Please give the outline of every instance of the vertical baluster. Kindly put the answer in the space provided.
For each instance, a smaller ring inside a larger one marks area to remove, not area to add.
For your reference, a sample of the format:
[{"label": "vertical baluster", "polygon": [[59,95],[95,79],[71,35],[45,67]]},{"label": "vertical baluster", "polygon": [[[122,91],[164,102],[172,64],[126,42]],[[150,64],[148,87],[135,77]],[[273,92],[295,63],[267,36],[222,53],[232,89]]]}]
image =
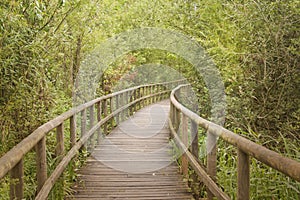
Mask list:
[{"label": "vertical baluster", "polygon": [[[208,131],[207,136],[207,172],[214,181],[216,181],[216,175],[217,169],[216,171],[217,159],[216,153],[217,149],[217,140],[216,136],[209,132]],[[208,199],[211,200],[212,200],[214,196],[208,189],[207,191]]]},{"label": "vertical baluster", "polygon": [[[143,90],[142,95],[142,97],[145,97],[146,95],[146,86],[144,86],[142,92]],[[146,100],[148,99],[144,99],[142,103],[142,107],[145,107],[146,105]]]},{"label": "vertical baluster", "polygon": [[[174,125],[174,106],[172,102],[170,102],[170,116],[169,114],[170,120],[172,125]],[[170,137],[171,139],[171,135],[172,135],[170,131]]]},{"label": "vertical baluster", "polygon": [[[92,107],[91,105],[89,109],[90,121],[90,125],[89,129],[92,129],[94,126],[94,105],[92,105]],[[94,134],[90,137],[89,141],[90,139],[89,150],[91,151],[94,147],[95,143],[94,142]]]},{"label": "vertical baluster", "polygon": [[[119,99],[120,99],[118,94],[117,96],[116,94],[116,110],[119,109]],[[119,124],[120,117],[119,119],[120,116],[119,113],[117,114],[116,115],[116,124]]]},{"label": "vertical baluster", "polygon": [[61,123],[56,129],[56,139],[57,145],[56,143],[55,155],[58,157],[63,155],[64,153],[64,136],[63,127],[63,123]]},{"label": "vertical baluster", "polygon": [[[107,99],[104,99],[103,102],[103,109],[104,119],[107,115],[107,109],[108,111],[107,106]],[[108,122],[104,123],[103,128],[104,135],[107,135],[107,123]]]},{"label": "vertical baluster", "polygon": [[37,144],[35,147],[36,153],[37,171],[37,192],[39,192],[47,179],[47,168],[46,151],[46,137],[44,136]]},{"label": "vertical baluster", "polygon": [[198,136],[198,126],[192,119],[191,121],[191,132],[192,144],[192,148],[191,150],[193,155],[197,158],[198,158],[199,151]]},{"label": "vertical baluster", "polygon": [[[182,113],[182,141],[185,146],[184,152],[188,151],[188,120],[186,116]],[[182,171],[184,176],[187,177],[188,175],[188,159],[186,155],[186,153],[185,152],[182,156]]]},{"label": "vertical baluster", "polygon": [[[141,88],[140,86],[137,90],[137,99],[139,99],[141,94]],[[138,111],[141,107],[141,101],[138,101],[137,104],[137,109],[134,111]]]},{"label": "vertical baluster", "polygon": [[[125,97],[124,93],[121,93],[120,96],[120,101],[119,105],[120,103],[119,107],[123,107],[124,105],[124,95]],[[125,115],[124,117],[125,111],[122,111],[120,114],[120,122],[124,121],[125,117]]]},{"label": "vertical baluster", "polygon": [[86,131],[86,109],[85,109],[81,111],[81,137],[85,135]]},{"label": "vertical baluster", "polygon": [[[150,88],[150,93],[152,96],[153,92],[153,85],[151,85]],[[154,101],[153,102],[153,97],[151,97],[150,99],[150,103],[151,105]]]},{"label": "vertical baluster", "polygon": [[249,200],[250,198],[250,164],[249,155],[244,152],[240,149],[238,149],[238,161],[237,165],[238,169],[238,180],[237,199],[240,200]]},{"label": "vertical baluster", "polygon": [[19,200],[23,199],[24,193],[24,166],[23,159],[21,159],[11,171],[10,174],[11,178],[10,191],[10,198],[11,200],[15,200],[15,199]]},{"label": "vertical baluster", "polygon": [[74,115],[70,117],[70,142],[72,148],[75,144],[76,142],[76,115]]},{"label": "vertical baluster", "polygon": [[89,110],[90,114],[90,127],[88,128],[92,129],[94,125],[94,105],[90,106],[90,112]]},{"label": "vertical baluster", "polygon": [[[101,108],[101,101],[100,101],[96,104],[97,108],[97,121],[100,122],[101,120],[101,111],[102,113]],[[101,140],[101,135],[102,137],[101,131],[101,127],[99,127],[97,131],[97,144],[100,144]]]},{"label": "vertical baluster", "polygon": [[[129,102],[129,92],[126,92],[125,95],[124,101],[124,105],[127,105]],[[125,116],[124,121],[125,119],[126,118],[128,117],[130,113],[130,109],[128,108],[127,108],[124,113],[125,113]]]},{"label": "vertical baluster", "polygon": [[178,132],[180,123],[180,112],[176,107],[175,110],[175,120],[174,127],[176,131],[177,132]]},{"label": "vertical baluster", "polygon": [[[134,90],[134,99],[135,101],[138,97],[138,89]],[[133,112],[136,112],[137,110],[138,102],[134,104],[134,107]]]},{"label": "vertical baluster", "polygon": [[[109,98],[109,114],[112,114],[113,112],[113,97]],[[114,125],[114,116],[112,116],[109,123],[110,123],[110,130],[112,130]]]}]

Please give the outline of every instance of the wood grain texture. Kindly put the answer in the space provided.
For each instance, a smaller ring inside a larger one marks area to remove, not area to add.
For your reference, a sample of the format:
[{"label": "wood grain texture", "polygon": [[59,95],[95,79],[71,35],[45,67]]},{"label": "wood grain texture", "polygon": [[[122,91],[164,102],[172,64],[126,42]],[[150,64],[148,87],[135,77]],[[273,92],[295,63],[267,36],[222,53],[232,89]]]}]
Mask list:
[{"label": "wood grain texture", "polygon": [[179,174],[179,170],[172,158],[172,147],[169,143],[168,117],[169,107],[168,101],[162,101],[162,102],[148,106],[135,113],[132,117],[121,123],[108,135],[101,142],[92,153],[85,166],[78,171],[79,179],[73,188],[75,192],[66,199],[193,199],[186,182],[183,181],[183,177]]}]

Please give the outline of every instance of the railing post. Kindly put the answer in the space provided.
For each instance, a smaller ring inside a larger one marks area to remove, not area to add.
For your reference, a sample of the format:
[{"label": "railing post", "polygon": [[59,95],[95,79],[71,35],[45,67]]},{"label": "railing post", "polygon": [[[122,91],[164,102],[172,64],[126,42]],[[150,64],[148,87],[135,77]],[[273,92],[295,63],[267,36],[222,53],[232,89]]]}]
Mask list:
[{"label": "railing post", "polygon": [[94,105],[93,105],[91,106],[90,107],[90,127],[88,128],[92,129],[94,125]]},{"label": "railing post", "polygon": [[[113,113],[113,97],[112,97],[110,98],[109,99],[109,114]],[[113,128],[113,126],[114,122],[113,124],[114,119],[114,115],[112,118],[111,116],[110,123],[110,130],[114,129]]]},{"label": "railing post", "polygon": [[193,155],[197,158],[199,157],[199,151],[198,136],[198,126],[192,119],[191,122],[191,133],[192,143],[191,147],[192,147],[191,151]]},{"label": "railing post", "polygon": [[46,137],[44,136],[37,144],[35,148],[36,152],[37,171],[37,193],[40,191],[44,184],[47,179],[47,167],[46,150]]},{"label": "railing post", "polygon": [[188,175],[188,159],[186,155],[186,151],[188,151],[188,121],[187,116],[185,116],[182,112],[182,141],[185,146],[184,152],[185,151],[182,156],[182,167],[181,165],[183,174],[186,178]]},{"label": "railing post", "polygon": [[[101,111],[102,113],[101,108],[101,101],[100,101],[96,104],[97,108],[97,121],[100,122],[101,120]],[[101,127],[99,127],[99,129],[97,131],[97,144],[100,144],[101,140]]]},{"label": "railing post", "polygon": [[[121,93],[120,96],[120,105],[122,108],[125,104],[123,103],[125,102],[124,99],[124,95],[125,97],[124,93]],[[119,123],[125,120],[125,111],[123,111],[125,110],[121,111],[120,116],[120,122]]]},{"label": "railing post", "polygon": [[[214,181],[216,181],[216,175],[217,169],[216,171],[217,163],[217,158],[216,154],[217,150],[217,140],[216,136],[211,133],[208,130],[207,135],[207,148],[206,146],[207,152],[207,172]],[[212,200],[214,196],[210,191],[211,190],[207,189],[207,195],[209,200]]]},{"label": "railing post", "polygon": [[18,200],[22,200],[24,195],[24,171],[23,166],[24,168],[23,158],[22,158],[11,171],[11,180],[12,182],[10,184],[10,199],[13,200],[17,199]]},{"label": "railing post", "polygon": [[[139,99],[141,95],[141,87],[139,87],[137,91],[137,99]],[[135,111],[139,110],[140,108],[141,110],[141,101],[138,101],[137,105],[137,109]]]},{"label": "railing post", "polygon": [[[107,99],[104,99],[103,102],[103,109],[104,119],[107,115]],[[107,122],[103,124],[103,131],[106,136],[107,134]]]},{"label": "railing post", "polygon": [[76,142],[76,115],[74,115],[70,117],[70,142],[72,148],[75,144]]},{"label": "railing post", "polygon": [[180,122],[180,112],[175,106],[174,112],[175,110],[174,115],[174,128],[176,132],[178,131]]},{"label": "railing post", "polygon": [[[89,113],[90,117],[90,125],[89,129],[92,129],[94,125],[94,105],[93,105],[91,106],[90,107]],[[88,147],[89,147],[89,150],[92,150],[94,147],[94,133],[90,138],[90,143]]]},{"label": "railing post", "polygon": [[240,149],[238,149],[238,161],[237,165],[238,169],[237,173],[238,175],[238,181],[237,186],[238,184],[237,195],[237,200],[249,200],[250,198],[250,164],[249,155],[244,152]]},{"label": "railing post", "polygon": [[[125,93],[124,105],[127,105],[129,102],[130,101],[129,96],[129,92],[128,91],[126,92]],[[124,121],[130,114],[130,108],[128,108],[123,112],[125,113],[124,118],[125,116]]]},{"label": "railing post", "polygon": [[[116,94],[116,110],[119,109],[119,99],[120,99],[118,94],[117,96]],[[119,112],[116,116],[116,124],[119,124],[120,119],[119,116]]]},{"label": "railing post", "polygon": [[86,131],[86,109],[85,109],[81,111],[81,137],[85,135]]},{"label": "railing post", "polygon": [[57,142],[55,151],[55,155],[58,157],[64,154],[64,136],[63,127],[63,123],[62,123],[57,127],[56,136],[56,142]]},{"label": "railing post", "polygon": [[[143,89],[142,97],[145,97],[146,95],[146,86],[144,86]],[[147,99],[144,99],[143,102],[143,107],[145,107],[147,103]]]},{"label": "railing post", "polygon": [[[152,96],[153,92],[153,85],[151,85],[150,88],[150,93]],[[150,103],[151,105],[154,101],[153,102],[153,97],[151,97],[150,99]]]}]

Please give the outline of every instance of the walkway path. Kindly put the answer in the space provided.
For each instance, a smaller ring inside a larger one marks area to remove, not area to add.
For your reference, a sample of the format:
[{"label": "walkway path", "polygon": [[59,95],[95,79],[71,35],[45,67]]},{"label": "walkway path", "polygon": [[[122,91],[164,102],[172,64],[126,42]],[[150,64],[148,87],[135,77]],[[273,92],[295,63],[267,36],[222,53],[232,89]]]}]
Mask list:
[{"label": "walkway path", "polygon": [[129,119],[123,122],[116,128],[97,146],[88,160],[86,166],[79,170],[79,181],[73,189],[76,191],[73,196],[74,199],[182,199],[193,199],[191,194],[178,169],[177,164],[172,161],[172,147],[169,143],[169,131],[167,125],[167,120],[169,108],[169,101],[163,101],[156,104],[153,104],[142,109],[136,113]]}]

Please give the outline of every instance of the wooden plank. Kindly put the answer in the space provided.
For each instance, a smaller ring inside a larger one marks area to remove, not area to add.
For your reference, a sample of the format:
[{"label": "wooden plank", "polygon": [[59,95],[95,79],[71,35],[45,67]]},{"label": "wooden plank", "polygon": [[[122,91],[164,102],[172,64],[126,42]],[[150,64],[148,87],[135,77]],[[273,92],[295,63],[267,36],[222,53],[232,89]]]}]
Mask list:
[{"label": "wooden plank", "polygon": [[[125,131],[128,127],[132,126],[128,120],[123,122],[97,145],[92,153],[92,157],[87,160],[86,166],[78,171],[78,175],[79,180],[73,188],[76,192],[67,198],[78,199],[86,198],[105,199],[113,198],[120,199],[193,199],[186,182],[183,182],[183,178],[179,173],[179,169],[172,160],[172,148],[168,139],[169,131],[166,129],[167,123],[153,124],[146,120],[138,120],[140,125],[148,124],[142,130],[146,132],[156,131],[159,125],[161,130],[149,137],[140,137],[144,135],[138,131],[133,131],[128,128],[129,132]],[[167,110],[162,114],[157,115],[153,112],[153,117],[159,117],[159,120],[168,120],[168,101],[159,104],[163,110]],[[153,111],[155,104],[142,109],[135,114],[132,118],[147,117],[145,113]],[[162,111],[160,108],[155,111]]]}]

